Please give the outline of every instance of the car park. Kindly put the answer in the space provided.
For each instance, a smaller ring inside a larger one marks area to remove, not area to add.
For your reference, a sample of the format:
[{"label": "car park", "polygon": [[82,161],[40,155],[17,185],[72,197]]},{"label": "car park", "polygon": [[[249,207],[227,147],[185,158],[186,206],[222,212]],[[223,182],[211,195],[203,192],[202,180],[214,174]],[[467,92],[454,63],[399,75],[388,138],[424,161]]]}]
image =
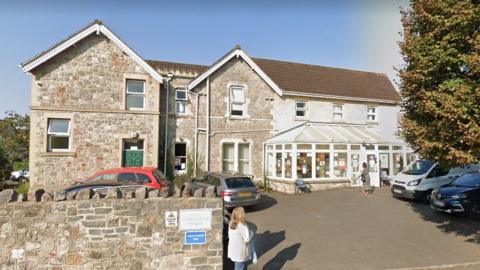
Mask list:
[{"label": "car park", "polygon": [[165,176],[155,168],[151,167],[125,167],[123,168],[119,168],[102,171],[85,180],[79,181],[73,185],[65,189],[64,192],[68,193],[72,192],[76,192],[87,189],[91,189],[97,191],[103,195],[107,192],[108,188],[117,187],[121,189],[133,189],[142,186],[153,189],[160,189],[164,187],[168,187],[168,182]]},{"label": "car park", "polygon": [[206,190],[208,187],[213,186],[217,196],[222,197],[226,208],[231,208],[239,206],[253,206],[259,204],[261,196],[259,190],[255,185],[250,177],[246,175],[231,173],[222,173],[208,172],[199,178],[193,179],[191,184],[193,192],[194,191],[200,188]]},{"label": "car park", "polygon": [[480,173],[470,173],[472,174],[467,174],[460,177],[446,187],[433,191],[431,197],[431,207],[438,211],[445,212],[450,214],[455,213],[464,214],[476,220],[480,220]]}]

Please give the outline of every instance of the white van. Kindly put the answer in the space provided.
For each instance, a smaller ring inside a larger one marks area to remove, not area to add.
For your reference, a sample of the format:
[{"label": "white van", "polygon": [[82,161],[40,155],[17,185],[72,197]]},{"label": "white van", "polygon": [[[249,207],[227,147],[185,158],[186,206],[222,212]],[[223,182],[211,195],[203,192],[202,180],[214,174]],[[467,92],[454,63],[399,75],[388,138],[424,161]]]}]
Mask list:
[{"label": "white van", "polygon": [[435,161],[420,159],[411,163],[402,171],[393,177],[393,183],[391,189],[392,195],[395,197],[399,197],[417,200],[421,200],[428,202],[430,197],[431,191],[445,185],[449,184],[461,175],[471,172],[480,170],[479,164],[470,164],[463,167],[456,167],[449,170],[446,170],[440,167]]}]

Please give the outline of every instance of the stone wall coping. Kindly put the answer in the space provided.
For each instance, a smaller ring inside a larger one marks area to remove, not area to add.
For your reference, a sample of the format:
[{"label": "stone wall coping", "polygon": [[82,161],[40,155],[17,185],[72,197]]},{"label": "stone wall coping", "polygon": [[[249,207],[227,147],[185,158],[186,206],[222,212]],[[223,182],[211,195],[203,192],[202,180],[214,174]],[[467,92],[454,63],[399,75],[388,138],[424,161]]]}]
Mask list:
[{"label": "stone wall coping", "polygon": [[[342,179],[338,180],[305,180],[303,181],[307,184],[325,184],[344,183],[350,183],[351,181],[346,179],[342,180]],[[294,184],[294,180],[278,179],[269,179],[268,181],[280,183],[289,184]]]}]

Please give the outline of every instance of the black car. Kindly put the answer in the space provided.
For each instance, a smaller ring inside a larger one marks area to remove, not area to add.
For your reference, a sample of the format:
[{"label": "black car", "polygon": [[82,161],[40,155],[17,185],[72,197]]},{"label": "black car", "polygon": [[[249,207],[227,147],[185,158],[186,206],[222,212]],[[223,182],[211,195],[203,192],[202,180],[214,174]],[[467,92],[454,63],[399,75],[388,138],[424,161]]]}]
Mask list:
[{"label": "black car", "polygon": [[458,178],[448,186],[432,192],[431,199],[431,207],[436,210],[448,213],[458,213],[467,215],[473,219],[480,220],[480,173],[473,173],[464,175]]}]

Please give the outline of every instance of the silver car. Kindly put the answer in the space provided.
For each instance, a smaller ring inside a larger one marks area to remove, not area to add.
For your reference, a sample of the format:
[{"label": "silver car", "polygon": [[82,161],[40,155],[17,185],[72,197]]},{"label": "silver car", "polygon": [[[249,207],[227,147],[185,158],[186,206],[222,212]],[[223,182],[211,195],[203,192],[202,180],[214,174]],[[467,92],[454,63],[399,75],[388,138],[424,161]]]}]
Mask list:
[{"label": "silver car", "polygon": [[224,201],[224,206],[227,208],[231,208],[239,206],[250,206],[257,205],[260,201],[260,192],[249,176],[231,173],[221,173],[207,172],[203,177],[192,180],[192,190],[194,191],[201,188],[205,190],[210,186],[214,186],[215,188],[216,195],[222,197]]}]

